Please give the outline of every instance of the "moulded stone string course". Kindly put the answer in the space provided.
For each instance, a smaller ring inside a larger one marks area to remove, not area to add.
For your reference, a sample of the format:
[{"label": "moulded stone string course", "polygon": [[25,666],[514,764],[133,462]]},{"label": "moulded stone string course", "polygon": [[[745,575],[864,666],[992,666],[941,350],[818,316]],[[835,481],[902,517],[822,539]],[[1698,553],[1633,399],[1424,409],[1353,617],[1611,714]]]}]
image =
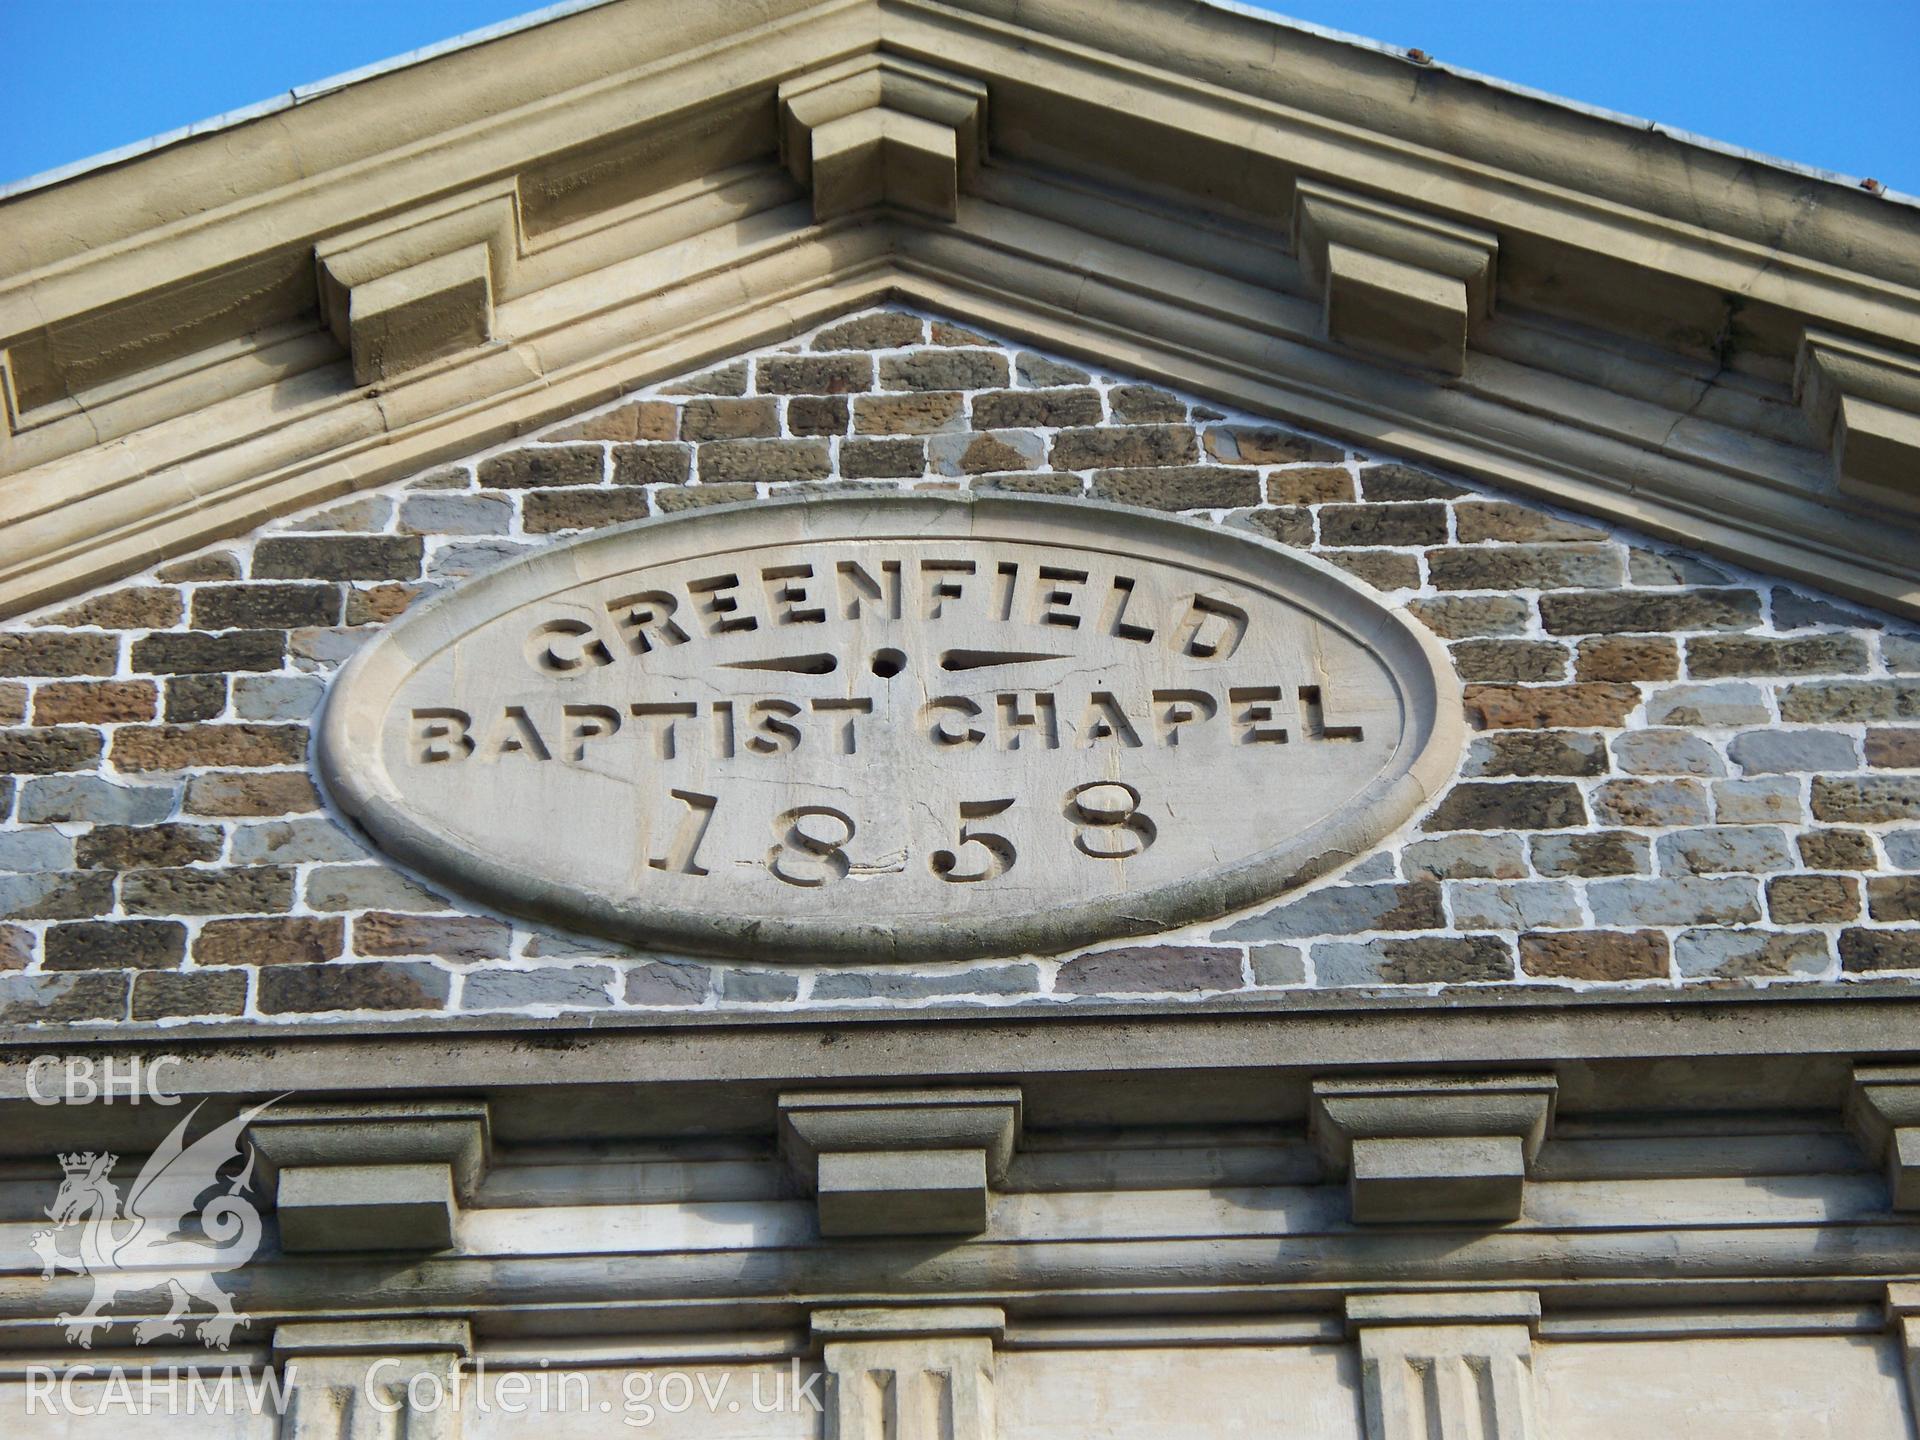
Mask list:
[{"label": "moulded stone string course", "polygon": [[[1599,523],[1297,431],[1280,417],[1233,414],[1160,385],[902,310],[875,310],[657,386],[494,450],[308,511],[5,626],[0,643],[0,1018],[8,1023],[594,1010],[1001,1004],[1147,995],[1197,998],[1318,987],[1762,985],[1920,972],[1920,637],[1887,618]],[[834,487],[1084,494],[1252,531],[1309,553],[1385,593],[1449,646],[1473,730],[1458,780],[1370,856],[1279,901],[1140,943],[928,966],[804,968],[658,954],[533,926],[438,893],[386,863],[321,802],[303,768],[326,680],[366,639],[428,595],[569,535],[634,519]]]}]

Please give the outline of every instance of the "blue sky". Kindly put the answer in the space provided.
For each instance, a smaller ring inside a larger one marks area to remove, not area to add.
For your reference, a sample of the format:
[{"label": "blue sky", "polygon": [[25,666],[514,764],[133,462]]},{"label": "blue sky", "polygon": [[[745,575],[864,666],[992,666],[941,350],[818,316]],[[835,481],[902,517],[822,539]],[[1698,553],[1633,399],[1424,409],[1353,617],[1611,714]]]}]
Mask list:
[{"label": "blue sky", "polygon": [[[1262,8],[1399,46],[1416,46],[1449,63],[1796,161],[1920,192],[1920,0],[1279,0]],[[0,141],[0,185],[272,96],[279,92],[528,12],[527,0],[49,0],[0,0],[0,90],[8,99]]]}]

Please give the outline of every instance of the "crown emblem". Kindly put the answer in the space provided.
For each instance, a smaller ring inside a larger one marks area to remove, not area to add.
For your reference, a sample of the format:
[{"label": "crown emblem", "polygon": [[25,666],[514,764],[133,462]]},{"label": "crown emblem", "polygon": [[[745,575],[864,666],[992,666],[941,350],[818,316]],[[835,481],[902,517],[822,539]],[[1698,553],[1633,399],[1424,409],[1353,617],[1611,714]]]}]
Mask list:
[{"label": "crown emblem", "polygon": [[[60,1153],[58,1159],[63,1171],[69,1175],[83,1175],[91,1171],[96,1160],[100,1158],[95,1152]],[[109,1172],[118,1158],[110,1155],[105,1157],[105,1163],[99,1172],[103,1175]]]}]

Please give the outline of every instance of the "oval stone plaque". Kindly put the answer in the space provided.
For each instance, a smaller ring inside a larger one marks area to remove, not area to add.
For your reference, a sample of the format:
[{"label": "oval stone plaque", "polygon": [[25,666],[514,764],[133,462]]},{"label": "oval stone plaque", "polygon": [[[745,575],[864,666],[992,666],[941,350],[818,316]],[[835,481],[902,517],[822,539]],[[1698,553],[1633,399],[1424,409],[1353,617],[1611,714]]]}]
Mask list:
[{"label": "oval stone plaque", "polygon": [[1243,533],[1085,502],[1020,497],[896,495],[758,502],[600,532],[513,563],[419,607],[362,651],[336,679],[318,738],[321,779],[341,807],[400,862],[489,905],[641,946],[791,959],[934,959],[1053,951],[1215,916],[1277,894],[1362,852],[1399,825],[1453,772],[1462,739],[1458,685],[1438,643],[1330,568]]}]

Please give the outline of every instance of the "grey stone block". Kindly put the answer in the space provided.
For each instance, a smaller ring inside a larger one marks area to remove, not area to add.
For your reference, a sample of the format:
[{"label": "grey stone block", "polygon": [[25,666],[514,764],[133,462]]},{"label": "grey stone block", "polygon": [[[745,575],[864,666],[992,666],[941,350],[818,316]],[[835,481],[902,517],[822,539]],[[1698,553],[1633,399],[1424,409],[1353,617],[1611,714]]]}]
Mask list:
[{"label": "grey stone block", "polygon": [[945,996],[1023,994],[1037,991],[1039,984],[1038,968],[1030,963],[1013,965],[976,967],[961,971],[933,975],[889,972],[844,971],[822,973],[815,982],[811,997],[817,1001],[878,998],[909,1000]]},{"label": "grey stone block", "polygon": [[472,972],[466,977],[460,1006],[465,1009],[512,1009],[527,1006],[554,1005],[573,1008],[610,1006],[612,1002],[608,988],[615,972],[608,966],[576,966],[529,969],[496,968]]},{"label": "grey stone block", "polygon": [[1662,874],[1701,875],[1736,873],[1765,873],[1792,868],[1794,861],[1785,833],[1772,827],[1711,827],[1660,835],[1655,848]]},{"label": "grey stone block", "polygon": [[324,682],[312,675],[243,675],[234,677],[232,688],[234,712],[242,720],[304,720],[311,717],[325,693]]},{"label": "grey stone block", "polygon": [[1459,883],[1449,887],[1449,899],[1455,925],[1463,929],[1518,930],[1579,928],[1586,922],[1572,887],[1555,881],[1512,884]]},{"label": "grey stone block", "polygon": [[53,829],[0,831],[0,871],[15,872],[52,871],[71,869],[74,863],[74,844],[72,839]]},{"label": "grey stone block", "polygon": [[1688,930],[1676,938],[1672,949],[1679,973],[1685,978],[1757,978],[1792,975],[1807,976],[1823,974],[1832,961],[1831,940],[1819,932],[1791,933],[1729,929]]},{"label": "grey stone block", "polygon": [[178,785],[126,786],[95,777],[76,775],[51,775],[26,778],[17,804],[20,821],[32,823],[85,822],[119,825],[151,825],[173,815],[182,794]]},{"label": "grey stone block", "polygon": [[1740,735],[1731,740],[1727,753],[1745,775],[1811,771],[1845,771],[1859,768],[1860,758],[1856,741],[1849,735],[1828,731],[1806,730],[1763,730]]},{"label": "grey stone block", "polygon": [[[1519,879],[1527,874],[1524,842],[1519,835],[1483,834],[1465,834],[1415,842],[1402,851],[1402,861],[1408,880],[1485,878],[1494,879]],[[1565,841],[1567,837],[1547,835],[1535,841],[1537,847]]]},{"label": "grey stone block", "polygon": [[455,1206],[451,1167],[443,1162],[411,1164],[290,1166],[279,1173],[276,1208],[282,1247],[289,1252],[391,1250],[440,1250],[452,1244]]},{"label": "grey stone block", "polygon": [[1647,703],[1646,715],[1649,725],[1694,726],[1712,728],[1765,724],[1773,718],[1760,687],[1743,682],[1671,685],[1654,693]]},{"label": "grey stone block", "polygon": [[309,908],[319,911],[347,911],[365,909],[412,911],[439,911],[449,908],[446,901],[397,872],[376,864],[321,866],[308,873],[304,897]]},{"label": "grey stone block", "polygon": [[1600,880],[1588,886],[1588,900],[1596,922],[1604,926],[1718,925],[1756,922],[1761,919],[1758,881],[1747,877],[1678,877],[1655,879]]},{"label": "grey stone block", "polygon": [[1612,748],[1618,767],[1627,773],[1645,775],[1691,775],[1717,777],[1727,774],[1725,764],[1710,743],[1701,736],[1684,731],[1666,730],[1649,730],[1622,734],[1615,739]]},{"label": "grey stone block", "polygon": [[1375,930],[1412,930],[1438,928],[1446,924],[1437,887],[1427,883],[1406,884],[1340,885],[1324,889],[1233,924],[1213,936],[1219,941],[1250,942],[1327,935],[1357,934]]},{"label": "grey stone block", "polygon": [[237,863],[263,863],[290,864],[306,862],[348,862],[366,860],[367,852],[351,835],[328,817],[315,816],[237,826],[233,831],[229,850],[230,858]]}]

